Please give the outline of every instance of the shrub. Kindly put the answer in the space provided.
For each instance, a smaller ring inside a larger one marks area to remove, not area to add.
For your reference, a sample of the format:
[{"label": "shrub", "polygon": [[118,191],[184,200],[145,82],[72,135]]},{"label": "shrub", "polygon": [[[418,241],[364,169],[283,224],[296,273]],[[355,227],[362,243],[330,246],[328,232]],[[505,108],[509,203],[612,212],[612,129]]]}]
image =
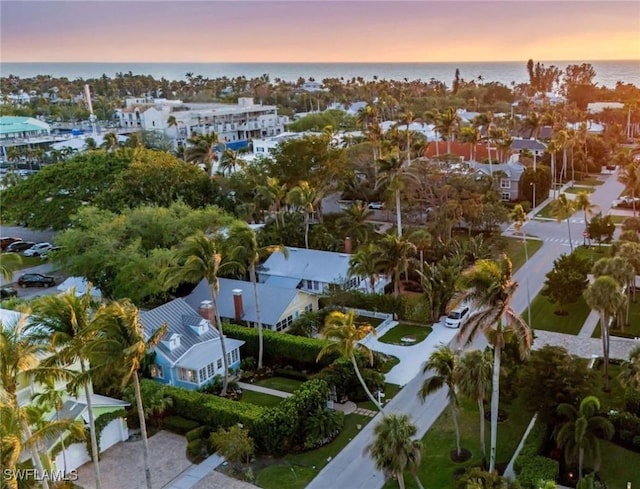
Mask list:
[{"label": "shrub", "polygon": [[180,416],[170,416],[165,418],[164,423],[164,428],[170,431],[180,435],[186,435],[186,433],[198,427],[199,423],[190,419],[186,419]]},{"label": "shrub", "polygon": [[[356,375],[352,363],[347,359],[341,359],[336,361],[331,365],[322,370],[315,378],[325,380],[329,386],[335,387],[338,400],[347,397],[353,401],[363,401],[368,399],[365,392]],[[364,380],[369,389],[373,392],[380,389],[384,386],[384,376],[378,372],[368,368],[361,367],[361,373]]]},{"label": "shrub", "polygon": [[274,370],[275,375],[282,377],[287,378],[294,380],[299,380],[308,381],[308,374],[302,371],[296,370],[292,368],[279,368]]},{"label": "shrub", "polygon": [[524,489],[538,489],[538,485],[540,481],[548,481],[557,479],[559,472],[559,462],[555,460],[539,455],[529,455],[522,457],[521,454],[518,458],[519,462],[519,470],[517,474],[517,479]]},{"label": "shrub", "polygon": [[633,389],[627,389],[624,394],[625,410],[637,416],[640,416],[640,391]]},{"label": "shrub", "polygon": [[206,428],[205,426],[200,426],[196,428],[189,431],[185,434],[185,438],[186,438],[188,442],[196,439],[200,439],[202,438]]},{"label": "shrub", "polygon": [[186,450],[187,458],[193,463],[198,463],[204,454],[204,448],[205,446],[203,441],[201,438],[197,438],[188,442]]}]

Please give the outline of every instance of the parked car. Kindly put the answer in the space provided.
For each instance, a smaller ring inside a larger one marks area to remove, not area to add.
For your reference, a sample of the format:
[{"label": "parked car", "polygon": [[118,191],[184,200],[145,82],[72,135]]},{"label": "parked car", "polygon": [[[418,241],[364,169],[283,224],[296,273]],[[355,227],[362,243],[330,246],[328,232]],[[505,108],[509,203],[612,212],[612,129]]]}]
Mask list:
[{"label": "parked car", "polygon": [[53,245],[47,242],[42,242],[34,245],[30,248],[24,251],[23,255],[27,257],[39,256],[43,253],[47,252],[53,248]]},{"label": "parked car", "polygon": [[635,198],[628,196],[623,196],[613,202],[613,207],[629,208],[633,208],[634,200],[636,208],[640,208],[640,198],[637,197]]},{"label": "parked car", "polygon": [[467,306],[460,306],[451,311],[445,321],[445,325],[450,328],[458,328],[465,323],[469,316],[470,312],[470,308]]},{"label": "parked car", "polygon": [[370,202],[368,205],[368,209],[375,210],[380,210],[384,209],[384,203],[382,202]]},{"label": "parked car", "polygon": [[5,250],[7,252],[20,252],[26,250],[30,248],[36,244],[35,242],[27,241],[18,241],[9,245]]},{"label": "parked car", "polygon": [[0,290],[0,299],[7,299],[12,297],[16,297],[18,294],[17,290],[11,287],[1,287]]},{"label": "parked car", "polygon": [[18,285],[22,287],[51,287],[55,285],[55,281],[54,277],[36,273],[29,273],[21,276],[18,281]]},{"label": "parked car", "polygon": [[53,246],[52,248],[40,254],[40,258],[43,260],[48,260],[50,252],[56,251],[62,248],[63,247],[57,246]]},{"label": "parked car", "polygon": [[4,237],[0,238],[0,250],[4,250],[10,245],[13,243],[17,242],[22,241],[22,238],[12,237]]}]

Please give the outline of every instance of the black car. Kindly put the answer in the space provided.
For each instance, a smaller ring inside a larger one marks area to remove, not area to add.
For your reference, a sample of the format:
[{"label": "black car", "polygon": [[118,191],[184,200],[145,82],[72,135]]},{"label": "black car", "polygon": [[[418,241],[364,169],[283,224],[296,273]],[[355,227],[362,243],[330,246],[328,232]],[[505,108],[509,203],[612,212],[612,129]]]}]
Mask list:
[{"label": "black car", "polygon": [[18,281],[18,285],[22,287],[51,287],[55,285],[55,281],[54,277],[40,274],[36,273],[29,273],[21,276]]},{"label": "black car", "polygon": [[0,299],[7,299],[12,297],[16,297],[18,294],[17,290],[11,287],[1,287],[0,290]]},{"label": "black car", "polygon": [[26,250],[30,248],[36,244],[35,242],[27,241],[18,241],[9,245],[5,250],[7,252],[20,252]]},{"label": "black car", "polygon": [[5,250],[7,247],[16,242],[22,241],[22,239],[21,238],[11,237],[4,237],[0,238],[0,250]]}]

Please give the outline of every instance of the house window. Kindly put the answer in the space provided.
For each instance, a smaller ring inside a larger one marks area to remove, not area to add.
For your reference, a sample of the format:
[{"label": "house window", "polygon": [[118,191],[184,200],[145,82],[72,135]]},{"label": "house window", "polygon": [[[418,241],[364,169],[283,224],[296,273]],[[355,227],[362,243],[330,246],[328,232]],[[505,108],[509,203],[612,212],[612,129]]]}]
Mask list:
[{"label": "house window", "polygon": [[151,376],[154,378],[164,378],[163,372],[163,368],[161,365],[157,365],[153,364],[155,365],[151,365],[150,370]]},{"label": "house window", "polygon": [[500,187],[503,189],[510,189],[511,187],[511,181],[508,179],[500,179]]},{"label": "house window", "polygon": [[305,280],[305,288],[312,290],[313,288],[313,281],[309,280]]},{"label": "house window", "polygon": [[199,369],[199,382],[201,383],[207,380],[207,376],[206,367]]},{"label": "house window", "polygon": [[305,312],[312,312],[313,310],[313,304],[311,303],[307,305],[306,305],[304,309]]},{"label": "house window", "polygon": [[208,364],[207,367],[207,377],[210,378],[214,376],[215,374],[215,365],[213,361],[212,363]]},{"label": "house window", "polygon": [[196,383],[196,372],[193,370],[179,367],[177,370],[178,379],[182,381],[192,383]]},{"label": "house window", "polygon": [[503,202],[504,201],[509,201],[511,200],[511,196],[509,192],[502,192],[501,197]]},{"label": "house window", "polygon": [[221,358],[217,360],[217,370],[221,370],[223,367],[223,361]]},{"label": "house window", "polygon": [[238,349],[234,349],[231,353],[232,353],[232,363],[236,363],[239,359],[239,356]]}]

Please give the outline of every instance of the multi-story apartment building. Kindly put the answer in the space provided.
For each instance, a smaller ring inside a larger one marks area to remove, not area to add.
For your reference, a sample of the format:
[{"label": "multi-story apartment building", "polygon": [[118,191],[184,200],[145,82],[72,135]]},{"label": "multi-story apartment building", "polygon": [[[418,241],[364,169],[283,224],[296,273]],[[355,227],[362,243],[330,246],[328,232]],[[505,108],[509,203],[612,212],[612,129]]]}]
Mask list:
[{"label": "multi-story apartment building", "polygon": [[274,136],[283,132],[289,121],[288,117],[278,115],[276,106],[255,104],[251,97],[240,97],[237,104],[203,103],[187,103],[177,100],[138,98],[127,98],[125,108],[115,111],[121,128],[137,128],[149,131],[162,131],[173,141],[175,146],[180,145],[194,132],[204,134],[213,132],[217,133],[220,141],[235,149],[246,146],[250,140]]}]

